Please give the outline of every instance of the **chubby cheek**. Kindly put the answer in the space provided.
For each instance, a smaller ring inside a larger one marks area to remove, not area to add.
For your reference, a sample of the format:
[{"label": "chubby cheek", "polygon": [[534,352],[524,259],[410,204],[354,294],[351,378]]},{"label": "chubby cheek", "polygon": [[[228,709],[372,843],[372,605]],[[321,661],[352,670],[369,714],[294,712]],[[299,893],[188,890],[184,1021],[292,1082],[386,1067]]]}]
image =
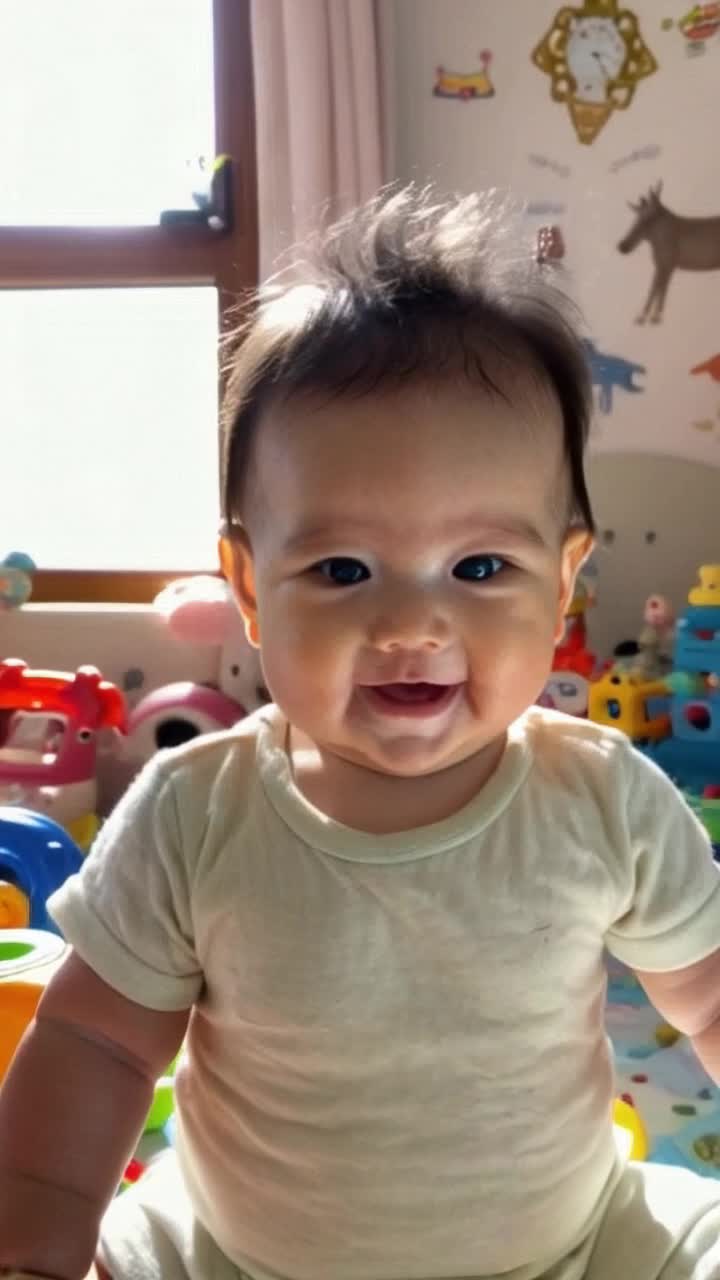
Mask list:
[{"label": "chubby cheek", "polygon": [[522,606],[498,610],[486,619],[474,638],[472,668],[475,678],[474,682],[485,700],[501,699],[518,704],[519,709],[530,704],[542,689],[552,665],[554,649],[555,614],[551,604],[541,596]]},{"label": "chubby cheek", "polygon": [[274,618],[272,610],[260,615],[260,631],[263,668],[267,685],[275,701],[298,726],[311,720],[324,719],[329,709],[348,697],[352,682],[352,648],[338,628],[325,625],[322,613],[309,616],[304,612],[300,615],[290,610],[284,610]]}]

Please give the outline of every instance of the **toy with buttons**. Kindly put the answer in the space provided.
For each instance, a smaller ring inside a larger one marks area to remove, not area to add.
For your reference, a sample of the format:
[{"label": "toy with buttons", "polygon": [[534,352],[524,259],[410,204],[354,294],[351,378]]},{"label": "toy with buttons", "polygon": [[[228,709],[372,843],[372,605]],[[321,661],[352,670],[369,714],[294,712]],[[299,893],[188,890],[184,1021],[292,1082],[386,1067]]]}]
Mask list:
[{"label": "toy with buttons", "polygon": [[[672,628],[672,611],[662,597],[650,597],[646,605],[645,624],[634,655],[620,657],[589,688],[589,718],[621,729],[675,781],[708,829],[716,851],[720,857],[720,563],[700,566],[697,583],[689,592],[688,603]],[[668,657],[673,639],[671,670]]]}]

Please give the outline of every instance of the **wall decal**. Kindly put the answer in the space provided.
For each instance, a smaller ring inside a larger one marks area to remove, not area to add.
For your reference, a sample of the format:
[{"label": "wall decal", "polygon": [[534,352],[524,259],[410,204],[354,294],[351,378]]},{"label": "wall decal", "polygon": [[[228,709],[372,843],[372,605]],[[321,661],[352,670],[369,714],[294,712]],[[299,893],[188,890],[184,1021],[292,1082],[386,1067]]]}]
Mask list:
[{"label": "wall decal", "polygon": [[526,206],[524,211],[527,217],[558,217],[562,216],[566,213],[567,207],[565,203],[548,200],[547,201],[539,200],[529,202]]},{"label": "wall decal", "polygon": [[704,373],[708,373],[713,380],[720,383],[720,353],[719,353],[690,369],[690,374],[697,375]]},{"label": "wall decal", "polygon": [[551,26],[531,55],[533,63],[551,78],[551,96],[556,101],[566,103],[580,143],[591,144],[615,110],[628,108],[639,81],[657,71],[657,62],[641,35],[637,16],[628,9],[620,9],[618,0],[585,0],[581,7],[564,6],[558,10]]},{"label": "wall decal", "polygon": [[720,407],[716,412],[716,420],[710,417],[694,421],[690,424],[695,430],[706,435],[714,434],[715,439],[720,445]]},{"label": "wall decal", "polygon": [[660,156],[662,149],[660,145],[654,144],[647,144],[632,151],[627,155],[620,158],[612,163],[609,167],[609,172],[614,173],[631,164],[636,163],[642,160],[651,160],[656,159]]},{"label": "wall decal", "polygon": [[558,176],[564,178],[570,177],[572,172],[571,168],[567,165],[556,161],[551,158],[541,154],[531,152],[528,156],[528,161],[535,166],[541,168],[548,168]]},{"label": "wall decal", "polygon": [[600,351],[592,340],[584,340],[584,345],[590,366],[593,386],[598,388],[598,408],[601,413],[608,414],[612,411],[614,391],[619,390],[632,393],[642,392],[646,389],[635,381],[636,377],[645,374],[646,370],[643,365],[630,361],[621,356]]},{"label": "wall decal", "polygon": [[496,92],[490,77],[489,70],[493,54],[488,50],[483,50],[478,55],[481,66],[480,71],[465,73],[448,70],[442,65],[438,65],[435,70],[436,78],[432,95],[442,98],[458,99],[462,101],[492,97]]},{"label": "wall decal", "polygon": [[643,323],[649,319],[652,324],[661,322],[670,281],[676,269],[703,271],[720,269],[720,216],[702,217],[686,217],[670,211],[661,201],[662,184],[660,181],[635,203],[630,203],[630,208],[636,216],[630,229],[617,247],[622,254],[630,253],[644,240],[650,245],[654,266],[652,282],[645,304],[636,322]]},{"label": "wall decal", "polygon": [[536,261],[541,264],[551,261],[561,261],[565,256],[565,244],[562,232],[558,225],[540,227],[537,232],[536,249]]},{"label": "wall decal", "polygon": [[671,30],[675,25],[685,39],[686,54],[695,56],[704,53],[710,43],[720,33],[720,3],[695,4],[674,22],[670,17],[661,22],[662,30]]}]

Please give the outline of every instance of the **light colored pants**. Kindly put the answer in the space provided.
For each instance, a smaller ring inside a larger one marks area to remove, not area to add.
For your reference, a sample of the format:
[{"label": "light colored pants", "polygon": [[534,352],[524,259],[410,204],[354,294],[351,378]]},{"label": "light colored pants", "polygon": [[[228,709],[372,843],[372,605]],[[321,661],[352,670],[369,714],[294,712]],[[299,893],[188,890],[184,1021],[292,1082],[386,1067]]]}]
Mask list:
[{"label": "light colored pants", "polygon": [[[540,1273],[530,1267],[481,1280],[552,1280],[720,1280],[720,1181],[702,1178],[686,1170],[647,1164],[632,1164],[626,1167],[600,1224],[575,1252]],[[138,1184],[114,1201],[104,1221],[99,1258],[115,1280],[249,1280],[225,1255],[194,1217],[173,1152],[167,1152]]]}]

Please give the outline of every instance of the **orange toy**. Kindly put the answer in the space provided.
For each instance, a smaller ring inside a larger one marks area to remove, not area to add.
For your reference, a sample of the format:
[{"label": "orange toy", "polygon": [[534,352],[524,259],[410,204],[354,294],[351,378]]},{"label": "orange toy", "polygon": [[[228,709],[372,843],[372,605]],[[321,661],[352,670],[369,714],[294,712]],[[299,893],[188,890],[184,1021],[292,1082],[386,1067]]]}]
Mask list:
[{"label": "orange toy", "polygon": [[45,987],[68,953],[69,947],[60,936],[39,930],[7,929],[0,936],[0,1082],[6,1073],[21,1037],[33,1017]]}]

